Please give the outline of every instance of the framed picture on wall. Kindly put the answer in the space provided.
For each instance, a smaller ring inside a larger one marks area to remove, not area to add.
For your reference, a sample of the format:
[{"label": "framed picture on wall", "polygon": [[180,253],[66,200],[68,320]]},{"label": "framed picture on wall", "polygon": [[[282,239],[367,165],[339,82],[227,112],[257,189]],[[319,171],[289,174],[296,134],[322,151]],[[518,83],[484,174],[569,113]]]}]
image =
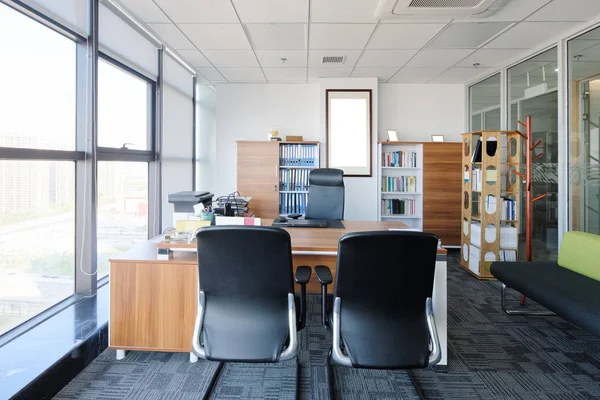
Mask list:
[{"label": "framed picture on wall", "polygon": [[331,168],[336,168],[344,171],[344,176],[367,177],[372,176],[372,89],[327,89],[326,94],[326,167]]}]

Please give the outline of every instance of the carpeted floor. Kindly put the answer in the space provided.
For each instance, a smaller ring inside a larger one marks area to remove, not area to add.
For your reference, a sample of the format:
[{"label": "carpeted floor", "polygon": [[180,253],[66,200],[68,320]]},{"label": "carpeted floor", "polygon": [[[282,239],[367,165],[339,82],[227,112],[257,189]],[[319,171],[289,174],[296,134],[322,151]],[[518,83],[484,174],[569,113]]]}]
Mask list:
[{"label": "carpeted floor", "polygon": [[[335,367],[335,384],[337,397],[343,399],[419,399],[418,390],[425,399],[546,399],[575,400],[600,399],[600,338],[576,327],[557,317],[535,317],[509,316],[501,312],[499,301],[499,282],[478,281],[460,268],[457,263],[458,253],[451,253],[448,264],[449,358],[448,373],[437,373],[432,370],[396,371],[355,370],[344,367]],[[300,336],[300,366],[293,361],[272,365],[224,364],[218,373],[220,363],[200,361],[194,364],[189,363],[187,354],[129,352],[125,360],[116,361],[114,351],[107,350],[57,395],[55,399],[200,399],[209,388],[212,378],[217,376],[210,399],[293,399],[298,389],[300,399],[319,399],[328,397],[325,363],[331,337],[320,325],[319,296],[309,297],[309,316],[307,326]],[[518,293],[512,292],[512,301],[518,301]],[[300,379],[296,390],[296,376]]]}]

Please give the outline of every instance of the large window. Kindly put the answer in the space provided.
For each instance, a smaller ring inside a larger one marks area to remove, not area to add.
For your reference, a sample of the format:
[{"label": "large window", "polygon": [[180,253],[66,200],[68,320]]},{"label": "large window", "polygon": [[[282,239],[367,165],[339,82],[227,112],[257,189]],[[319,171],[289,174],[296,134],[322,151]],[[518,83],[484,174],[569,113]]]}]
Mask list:
[{"label": "large window", "polygon": [[501,128],[500,121],[500,103],[501,99],[500,86],[500,73],[489,78],[474,85],[469,88],[470,110],[470,131],[489,130],[498,130]]},{"label": "large window", "polygon": [[[0,3],[0,37],[4,38],[0,58],[0,335],[74,293],[75,215],[75,158],[74,154],[76,139],[76,43],[52,30]],[[14,155],[16,147],[21,149],[17,160]]]},{"label": "large window", "polygon": [[98,194],[97,228],[98,246],[98,278],[105,276],[109,273],[109,261],[111,257],[134,246],[138,243],[147,240],[149,235],[148,220],[149,163],[153,158],[153,131],[152,127],[153,105],[153,83],[123,67],[103,59],[99,60],[98,87]]},{"label": "large window", "polygon": [[148,81],[134,75],[105,60],[99,59],[98,66],[98,147],[123,148],[141,150],[150,150],[152,129],[150,129],[152,112],[149,102],[151,101],[151,86]]},{"label": "large window", "polygon": [[[558,94],[557,90],[558,82],[557,49],[553,48],[513,67],[508,69],[509,111],[508,121],[510,130],[524,130],[517,121],[524,121],[528,115],[532,118],[533,143],[541,141],[534,154],[544,154],[532,164],[532,189],[534,198],[547,193],[547,197],[533,203],[532,228],[532,256],[534,260],[556,259],[558,252]],[[525,221],[525,187],[523,186],[521,202],[521,221]],[[525,166],[525,153],[521,164]]]},{"label": "large window", "polygon": [[148,163],[142,162],[105,162],[98,163],[98,218],[97,222],[98,230],[98,277],[103,277],[109,273],[109,260],[113,256],[132,247],[136,244],[148,240]]},{"label": "large window", "polygon": [[569,116],[570,120],[568,161],[569,171],[569,222],[568,229],[600,234],[600,38],[600,28],[597,28],[568,42],[570,105]]}]

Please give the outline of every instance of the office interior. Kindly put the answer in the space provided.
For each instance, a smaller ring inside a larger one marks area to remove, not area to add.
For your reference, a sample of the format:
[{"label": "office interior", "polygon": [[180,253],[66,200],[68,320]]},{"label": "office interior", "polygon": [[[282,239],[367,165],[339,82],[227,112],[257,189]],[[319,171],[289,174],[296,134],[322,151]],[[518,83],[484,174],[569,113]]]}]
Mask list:
[{"label": "office interior", "polygon": [[[479,279],[460,266],[464,243],[442,243],[444,268],[443,337],[447,341],[442,368],[387,370],[335,366],[329,380],[327,362],[332,336],[321,324],[321,296],[316,275],[311,276],[305,328],[299,332],[299,357],[273,364],[223,363],[201,360],[183,352],[129,351],[121,359],[110,345],[109,320],[113,312],[110,261],[154,239],[175,224],[169,194],[185,191],[211,192],[215,199],[239,191],[239,142],[268,142],[272,131],[319,144],[319,167],[328,168],[327,90],[370,90],[370,174],[344,177],[344,221],[369,224],[386,220],[382,208],[381,150],[393,130],[405,146],[425,146],[441,134],[445,143],[461,143],[455,158],[461,179],[447,185],[459,216],[463,205],[463,133],[485,131],[525,131],[519,122],[531,118],[532,143],[537,143],[531,175],[532,197],[545,196],[531,206],[531,261],[557,261],[565,233],[576,231],[600,236],[600,2],[593,0],[472,0],[468,6],[418,6],[407,0],[217,0],[0,0],[0,184],[0,398],[30,399],[157,398],[328,398],[334,390],[338,398],[515,399],[600,399],[600,343],[597,334],[559,316],[506,315],[500,303],[501,281]],[[526,261],[526,183],[518,190],[518,261]],[[528,299],[524,307],[543,311],[545,306]],[[522,294],[509,290],[510,300],[517,305]],[[526,147],[522,147],[520,170],[524,175]],[[424,229],[428,215],[421,215],[420,225],[407,227]],[[452,227],[463,230],[462,214]],[[597,313],[598,291],[590,297]],[[421,172],[422,186],[432,176]],[[266,222],[274,216],[255,214]]]}]

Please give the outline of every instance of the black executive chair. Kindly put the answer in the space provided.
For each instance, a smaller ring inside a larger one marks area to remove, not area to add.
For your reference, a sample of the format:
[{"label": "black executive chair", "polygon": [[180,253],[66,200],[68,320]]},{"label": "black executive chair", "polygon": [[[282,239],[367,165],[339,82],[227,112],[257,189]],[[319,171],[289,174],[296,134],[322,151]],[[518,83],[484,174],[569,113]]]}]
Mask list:
[{"label": "black executive chair", "polygon": [[[298,300],[294,294],[290,233],[282,229],[267,227],[241,226],[210,226],[198,230],[196,235],[199,279],[198,310],[193,337],[193,353],[203,359],[217,361],[228,361],[256,363],[281,361],[296,358],[298,351],[297,330],[303,329],[306,319],[306,302],[305,287],[310,278],[311,268],[303,265],[297,269],[296,280],[301,286],[301,296]],[[299,305],[300,313],[295,312]]]},{"label": "black executive chair", "polygon": [[343,171],[339,169],[323,168],[312,170],[309,175],[309,190],[305,218],[308,219],[341,220],[344,218],[344,202],[345,190],[343,178]]},{"label": "black executive chair", "polygon": [[[339,241],[336,278],[333,298],[327,298],[326,286],[332,282],[332,272],[325,266],[315,266],[315,271],[323,289],[322,322],[332,330],[333,340],[329,361],[356,368],[394,369],[422,368],[439,363],[442,356],[432,308],[432,297],[438,238],[434,234],[418,232],[379,231],[375,232],[358,232],[345,235]],[[332,390],[332,373],[330,365],[327,372]]]}]

